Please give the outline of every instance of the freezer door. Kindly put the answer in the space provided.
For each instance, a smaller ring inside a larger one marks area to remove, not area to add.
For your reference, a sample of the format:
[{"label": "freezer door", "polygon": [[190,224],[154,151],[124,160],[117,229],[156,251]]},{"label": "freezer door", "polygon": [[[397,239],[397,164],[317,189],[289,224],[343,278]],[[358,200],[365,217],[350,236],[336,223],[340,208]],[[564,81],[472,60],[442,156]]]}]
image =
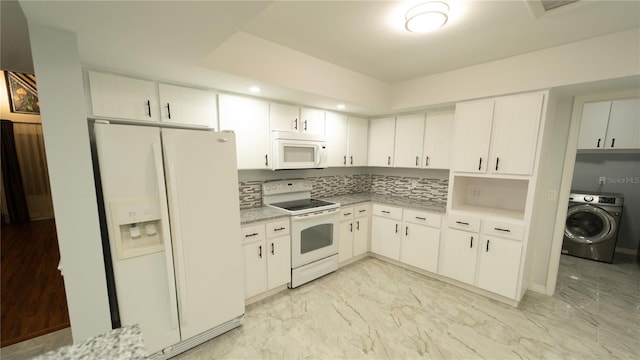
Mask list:
[{"label": "freezer door", "polygon": [[240,220],[238,184],[234,133],[173,129],[161,129],[164,148],[165,169],[174,252],[175,270],[177,281],[179,314],[183,340],[187,339],[244,314],[244,293],[243,256],[240,240]]},{"label": "freezer door", "polygon": [[140,324],[143,337],[148,353],[153,353],[180,341],[175,283],[173,272],[173,258],[163,169],[160,132],[158,128],[126,125],[95,124],[96,147],[103,193],[118,303],[122,325]]}]

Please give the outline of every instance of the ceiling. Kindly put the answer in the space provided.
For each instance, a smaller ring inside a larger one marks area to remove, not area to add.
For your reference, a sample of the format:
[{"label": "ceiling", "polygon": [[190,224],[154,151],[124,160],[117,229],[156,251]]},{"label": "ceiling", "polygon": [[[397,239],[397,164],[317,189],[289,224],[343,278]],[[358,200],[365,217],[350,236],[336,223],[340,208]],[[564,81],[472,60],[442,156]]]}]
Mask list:
[{"label": "ceiling", "polygon": [[[391,84],[633,28],[640,27],[640,1],[581,1],[544,13],[540,1],[511,0],[496,1],[448,0],[451,9],[448,23],[438,33],[416,34],[407,32],[402,22],[404,11],[416,1],[108,1],[19,1],[28,21],[76,32],[82,64],[154,78],[194,84],[242,93],[250,82],[257,81],[264,89],[273,84],[274,98],[292,98],[302,102],[301,89],[291,89],[285,84],[260,83],[255,71],[243,71],[241,66],[229,67],[210,59],[222,56],[238,64],[244,61],[242,48],[250,45],[241,41],[248,36],[275,47],[282,48],[368,79],[374,83]],[[260,54],[254,54],[258,58],[245,64],[245,68],[259,68]]]}]

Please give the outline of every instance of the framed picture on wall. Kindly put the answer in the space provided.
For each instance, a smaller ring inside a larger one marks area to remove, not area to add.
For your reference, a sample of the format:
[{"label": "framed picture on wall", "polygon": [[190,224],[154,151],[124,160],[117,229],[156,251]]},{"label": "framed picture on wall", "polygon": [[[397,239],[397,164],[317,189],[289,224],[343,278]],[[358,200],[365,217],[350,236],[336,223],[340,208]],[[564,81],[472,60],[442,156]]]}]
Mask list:
[{"label": "framed picture on wall", "polygon": [[34,75],[10,72],[6,72],[6,80],[9,98],[10,108],[11,112],[36,115],[40,114],[39,102],[37,94],[37,90]]}]

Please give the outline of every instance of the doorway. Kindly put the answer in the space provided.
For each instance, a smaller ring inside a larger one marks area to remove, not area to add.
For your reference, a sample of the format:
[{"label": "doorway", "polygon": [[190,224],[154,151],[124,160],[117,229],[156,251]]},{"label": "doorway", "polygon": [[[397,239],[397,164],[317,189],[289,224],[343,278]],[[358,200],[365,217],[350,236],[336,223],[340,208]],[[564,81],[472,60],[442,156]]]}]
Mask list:
[{"label": "doorway", "polygon": [[[0,348],[49,333],[70,326],[66,297],[62,275],[58,269],[60,257],[47,169],[42,129],[36,107],[21,112],[15,103],[18,99],[13,97],[24,93],[36,94],[35,77],[29,74],[12,75],[11,80],[18,80],[9,86],[9,72],[2,71],[2,82],[8,86],[0,85],[0,99],[2,111],[2,166],[0,179],[2,191],[1,266],[1,321]],[[37,105],[37,94],[34,100]]]}]

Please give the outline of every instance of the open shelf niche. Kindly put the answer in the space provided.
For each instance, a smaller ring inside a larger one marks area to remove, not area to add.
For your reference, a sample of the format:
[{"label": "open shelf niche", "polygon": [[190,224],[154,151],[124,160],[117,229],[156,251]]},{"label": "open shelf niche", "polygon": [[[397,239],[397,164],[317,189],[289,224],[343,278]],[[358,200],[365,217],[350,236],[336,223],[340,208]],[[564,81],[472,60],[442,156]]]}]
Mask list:
[{"label": "open shelf niche", "polygon": [[525,179],[508,179],[483,177],[463,176],[455,175],[453,181],[453,187],[451,203],[451,210],[455,210],[478,213],[488,215],[520,220],[524,220],[524,216],[527,199],[529,181]]}]

